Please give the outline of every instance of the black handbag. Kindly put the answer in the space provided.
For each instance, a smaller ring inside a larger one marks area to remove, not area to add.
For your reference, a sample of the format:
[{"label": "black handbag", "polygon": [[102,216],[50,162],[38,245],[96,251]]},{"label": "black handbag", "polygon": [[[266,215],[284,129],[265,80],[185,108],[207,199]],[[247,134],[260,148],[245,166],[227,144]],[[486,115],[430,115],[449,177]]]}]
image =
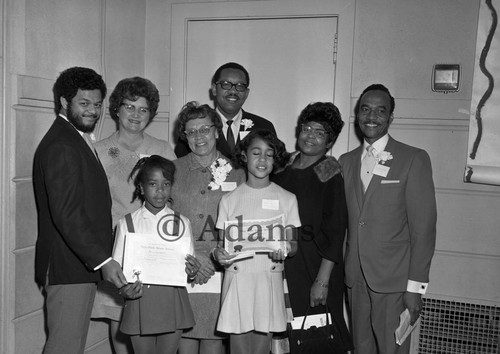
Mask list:
[{"label": "black handbag", "polygon": [[309,307],[304,317],[302,324],[301,329],[297,330],[292,330],[290,336],[290,353],[293,354],[338,354],[343,354],[345,353],[339,331],[332,315],[332,324],[330,321],[328,314],[328,308],[325,304],[325,309],[326,325],[322,327],[313,326],[307,329],[304,329],[304,325],[310,309],[312,308]]}]

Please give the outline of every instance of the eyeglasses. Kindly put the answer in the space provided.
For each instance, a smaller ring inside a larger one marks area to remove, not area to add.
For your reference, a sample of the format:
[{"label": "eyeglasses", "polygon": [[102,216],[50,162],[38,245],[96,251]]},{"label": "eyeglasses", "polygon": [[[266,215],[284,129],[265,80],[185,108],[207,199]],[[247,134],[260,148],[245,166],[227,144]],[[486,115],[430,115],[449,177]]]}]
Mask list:
[{"label": "eyeglasses", "polygon": [[137,110],[138,112],[138,114],[142,116],[147,115],[149,112],[150,114],[150,109],[147,107],[138,107],[138,108],[134,105],[126,103],[121,103],[120,107],[121,106],[123,106],[126,111],[131,114],[134,114]]},{"label": "eyeglasses", "polygon": [[231,87],[235,87],[235,90],[239,92],[243,92],[247,90],[248,86],[247,84],[241,83],[234,83],[227,81],[219,81],[214,84],[219,85],[220,85],[222,89],[227,90],[229,90],[233,88]]},{"label": "eyeglasses", "polygon": [[324,139],[327,137],[328,133],[326,130],[320,129],[315,129],[312,127],[306,124],[302,124],[301,127],[301,132],[304,133],[308,134],[312,133],[316,138],[320,139]]},{"label": "eyeglasses", "polygon": [[197,136],[198,134],[203,135],[205,136],[209,134],[212,127],[214,127],[213,123],[212,125],[207,125],[203,126],[198,129],[192,129],[184,131],[185,135],[189,138],[191,138]]}]

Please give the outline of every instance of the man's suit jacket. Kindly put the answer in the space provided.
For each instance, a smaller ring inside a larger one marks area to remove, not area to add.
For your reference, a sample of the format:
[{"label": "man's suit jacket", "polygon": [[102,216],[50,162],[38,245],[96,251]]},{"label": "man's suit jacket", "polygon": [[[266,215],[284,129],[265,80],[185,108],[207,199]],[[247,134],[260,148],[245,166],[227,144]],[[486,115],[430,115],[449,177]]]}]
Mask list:
[{"label": "man's suit jacket", "polygon": [[[242,135],[246,132],[254,131],[259,130],[267,130],[272,132],[276,135],[276,131],[273,124],[268,120],[259,116],[249,113],[243,110],[242,115],[242,119],[251,119],[254,125],[250,128],[245,130],[244,126],[240,124],[240,134],[236,137],[236,145],[242,139]],[[227,141],[224,135],[219,135],[216,146],[218,151],[228,158],[232,157]],[[175,152],[178,158],[187,155],[191,151],[186,141],[179,140],[175,148]],[[227,130],[227,125],[222,128]]]},{"label": "man's suit jacket", "polygon": [[112,236],[111,201],[107,177],[101,164],[80,134],[70,123],[58,116],[40,143],[35,154],[33,174],[33,180],[38,212],[38,237],[36,245],[35,278],[41,284],[45,284],[48,270],[50,285],[95,282],[101,279],[100,273],[92,270],[111,256],[113,240]]},{"label": "man's suit jacket", "polygon": [[386,177],[374,175],[364,195],[360,175],[360,168],[363,145],[341,156],[339,161],[343,168],[349,219],[345,267],[346,275],[345,282],[351,288],[354,281],[354,275],[361,268],[369,287],[374,291],[384,293],[406,291],[408,279],[426,284],[429,280],[429,270],[435,246],[436,228],[436,201],[430,159],[426,151],[398,142],[390,137],[385,150],[392,154],[393,158],[384,164],[390,168]]}]

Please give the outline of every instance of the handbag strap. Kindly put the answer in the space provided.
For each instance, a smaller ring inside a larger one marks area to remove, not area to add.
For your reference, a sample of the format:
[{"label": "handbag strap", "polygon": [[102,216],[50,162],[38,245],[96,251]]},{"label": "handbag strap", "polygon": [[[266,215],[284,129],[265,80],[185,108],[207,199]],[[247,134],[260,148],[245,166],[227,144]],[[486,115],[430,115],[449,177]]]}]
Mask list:
[{"label": "handbag strap", "polygon": [[[304,319],[303,319],[301,327],[301,331],[305,330],[304,329],[305,322],[309,313],[309,312],[312,307],[310,305],[307,310],[305,316],[304,314]],[[328,326],[330,325],[329,316],[328,305],[326,304],[324,305],[325,307],[326,325]]]},{"label": "handbag strap", "polygon": [[[303,342],[303,333],[308,330],[304,330],[304,327],[306,319],[311,308],[311,306],[309,306],[304,317],[299,334],[299,337],[298,341],[299,345]],[[329,305],[325,304],[326,328],[330,328],[330,326],[328,306]],[[329,337],[333,339],[335,338],[334,334],[333,332],[329,334]]]}]

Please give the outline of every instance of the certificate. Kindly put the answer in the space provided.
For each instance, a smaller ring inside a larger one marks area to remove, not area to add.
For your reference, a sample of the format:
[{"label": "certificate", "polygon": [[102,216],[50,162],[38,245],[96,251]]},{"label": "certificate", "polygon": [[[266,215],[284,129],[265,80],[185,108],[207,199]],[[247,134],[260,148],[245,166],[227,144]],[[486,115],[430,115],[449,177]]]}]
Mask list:
[{"label": "certificate", "polygon": [[166,241],[154,234],[129,233],[125,235],[123,262],[123,272],[129,283],[134,282],[139,279],[146,284],[150,284],[176,286],[187,286],[187,276],[185,272],[185,258],[189,251],[189,242],[179,242],[182,238],[175,242],[170,242]]},{"label": "certificate", "polygon": [[284,214],[268,219],[260,219],[244,220],[240,217],[233,221],[226,221],[224,224],[225,237],[224,244],[225,249],[229,254],[233,255],[241,253],[249,253],[254,252],[263,253],[272,252],[281,249],[284,251],[286,250],[286,228],[284,224]]}]

